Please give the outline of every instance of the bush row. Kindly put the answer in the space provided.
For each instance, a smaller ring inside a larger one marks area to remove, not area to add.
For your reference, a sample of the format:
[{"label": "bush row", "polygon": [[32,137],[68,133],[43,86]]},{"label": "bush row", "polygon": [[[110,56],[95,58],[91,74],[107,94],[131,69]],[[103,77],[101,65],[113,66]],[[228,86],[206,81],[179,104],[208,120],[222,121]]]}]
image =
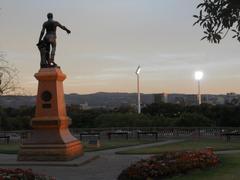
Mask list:
[{"label": "bush row", "polygon": [[126,169],[122,171],[117,180],[139,180],[156,179],[160,179],[171,176],[179,174],[184,174],[195,169],[202,169],[212,167],[214,167],[219,164],[219,158],[215,155],[211,149],[203,149],[205,150],[196,151],[174,152],[169,152],[161,155],[155,156],[145,160],[142,160],[132,165]]}]

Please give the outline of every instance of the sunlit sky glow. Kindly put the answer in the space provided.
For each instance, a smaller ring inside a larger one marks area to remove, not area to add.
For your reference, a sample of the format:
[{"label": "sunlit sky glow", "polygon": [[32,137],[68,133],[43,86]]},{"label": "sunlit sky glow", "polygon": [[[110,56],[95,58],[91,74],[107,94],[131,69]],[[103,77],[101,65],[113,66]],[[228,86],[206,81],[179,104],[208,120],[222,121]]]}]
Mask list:
[{"label": "sunlit sky glow", "polygon": [[202,93],[217,93],[235,92],[240,93],[240,76],[239,43],[231,38],[231,34],[218,45],[210,44],[205,41],[200,41],[202,34],[201,28],[192,26],[194,20],[192,15],[197,13],[196,6],[199,1],[187,0],[50,0],[23,0],[0,0],[0,11],[1,33],[0,50],[6,54],[6,59],[19,69],[20,82],[28,94],[36,94],[37,82],[32,75],[39,70],[39,53],[36,47],[42,24],[45,20],[47,12],[53,12],[54,18],[71,30],[73,34],[67,35],[63,30],[58,30],[56,58],[56,63],[60,65],[63,72],[68,75],[64,83],[65,92],[84,94],[102,91],[107,92],[136,92],[136,76],[135,71],[138,65],[141,64],[141,90],[145,93],[156,93],[160,92],[173,93],[196,93],[197,89],[194,72],[200,69],[204,71],[204,78],[202,82]]}]

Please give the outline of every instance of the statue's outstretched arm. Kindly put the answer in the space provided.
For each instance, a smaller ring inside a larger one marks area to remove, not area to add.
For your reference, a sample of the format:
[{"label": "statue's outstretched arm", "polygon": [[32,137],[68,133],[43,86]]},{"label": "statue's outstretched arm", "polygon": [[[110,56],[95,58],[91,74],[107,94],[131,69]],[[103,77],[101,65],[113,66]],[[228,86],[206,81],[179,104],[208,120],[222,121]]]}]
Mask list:
[{"label": "statue's outstretched arm", "polygon": [[58,22],[57,21],[57,26],[64,30],[69,34],[72,32],[64,26],[62,25]]},{"label": "statue's outstretched arm", "polygon": [[45,31],[45,26],[43,24],[42,28],[39,39],[39,43],[41,41]]}]

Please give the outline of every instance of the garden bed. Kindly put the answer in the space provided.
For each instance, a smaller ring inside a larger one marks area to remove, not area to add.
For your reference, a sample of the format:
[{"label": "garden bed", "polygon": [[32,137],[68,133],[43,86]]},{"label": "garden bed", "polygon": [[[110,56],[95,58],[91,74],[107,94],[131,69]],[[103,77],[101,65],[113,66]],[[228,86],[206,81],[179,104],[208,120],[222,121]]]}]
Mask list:
[{"label": "garden bed", "polygon": [[197,169],[201,169],[213,167],[217,166],[219,163],[219,159],[213,152],[211,148],[195,151],[171,152],[164,153],[163,155],[153,156],[151,158],[144,160],[138,162],[133,164],[129,167],[121,172],[117,180],[137,180],[156,179],[160,179],[180,174],[185,174],[193,170]]},{"label": "garden bed", "polygon": [[0,168],[0,180],[56,180],[56,178],[55,177],[47,176],[42,174],[32,173],[34,172],[30,169],[22,169],[18,168],[14,169],[6,169]]}]

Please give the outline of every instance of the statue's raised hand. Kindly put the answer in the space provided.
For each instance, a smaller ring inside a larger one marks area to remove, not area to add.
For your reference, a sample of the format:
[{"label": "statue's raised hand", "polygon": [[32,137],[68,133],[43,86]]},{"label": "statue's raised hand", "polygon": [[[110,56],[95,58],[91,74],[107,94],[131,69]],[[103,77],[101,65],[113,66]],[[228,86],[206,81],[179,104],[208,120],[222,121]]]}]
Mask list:
[{"label": "statue's raised hand", "polygon": [[71,32],[70,30],[66,30],[66,31],[69,35]]}]

